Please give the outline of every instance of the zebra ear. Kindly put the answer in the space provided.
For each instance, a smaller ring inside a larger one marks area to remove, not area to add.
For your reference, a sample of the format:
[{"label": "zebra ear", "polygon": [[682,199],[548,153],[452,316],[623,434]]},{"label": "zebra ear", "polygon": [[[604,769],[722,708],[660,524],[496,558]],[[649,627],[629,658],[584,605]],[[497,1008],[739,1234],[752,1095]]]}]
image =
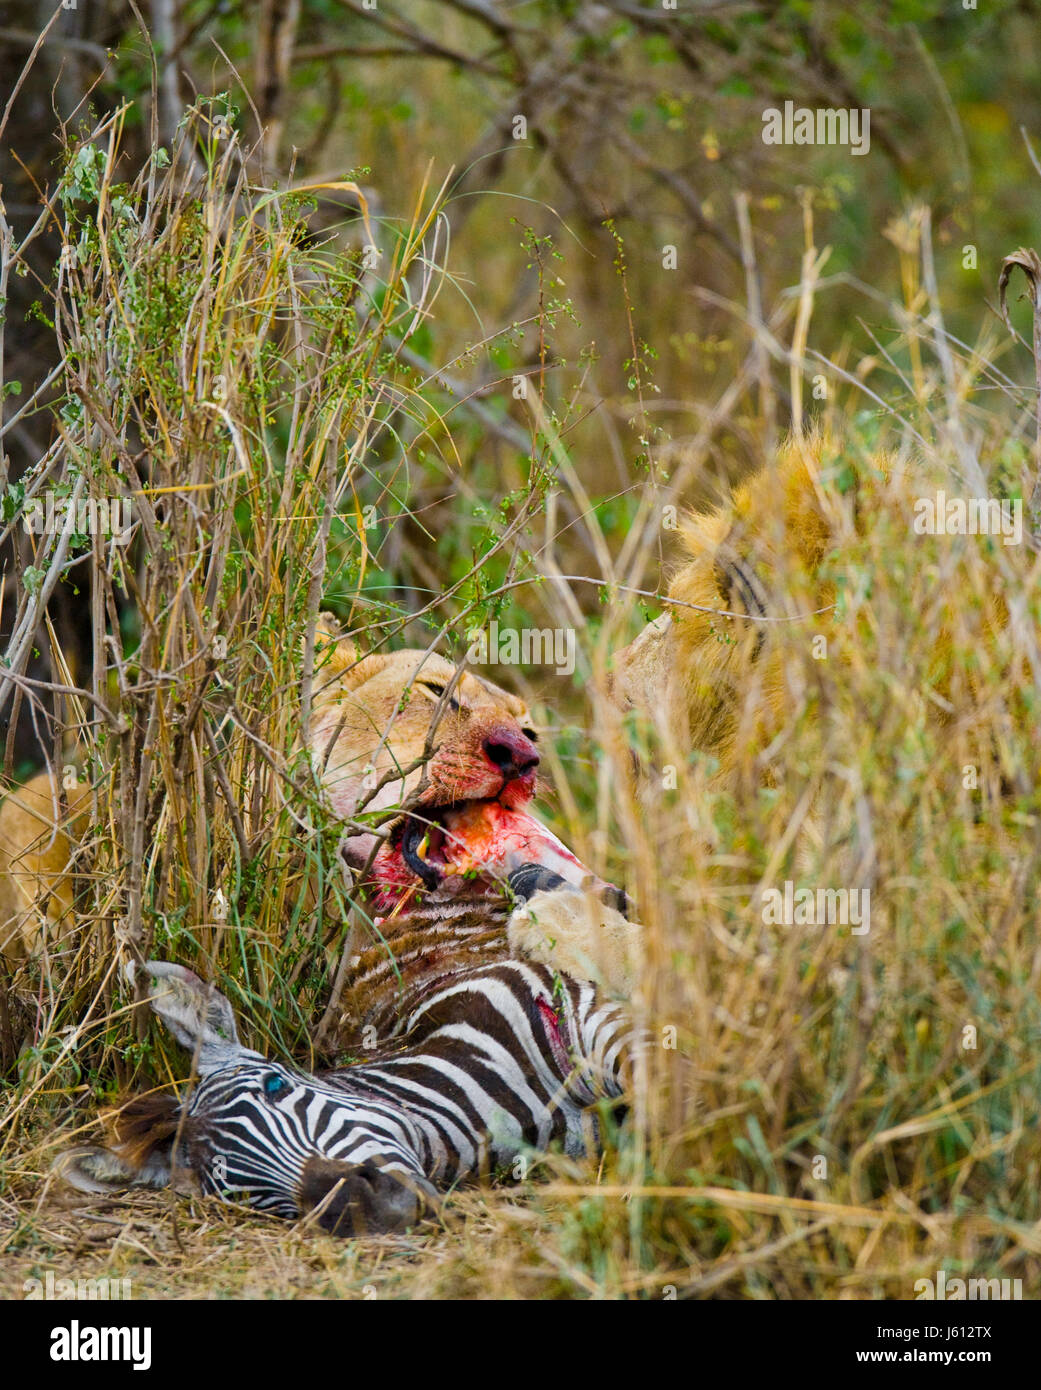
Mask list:
[{"label": "zebra ear", "polygon": [[133,981],[139,973],[146,979],[150,1006],[181,1045],[197,1056],[196,1063],[199,1074],[203,1075],[257,1055],[244,1048],[239,1039],[233,1011],[226,997],[187,968],[173,963],[153,960],[140,967],[128,966],[127,973]]},{"label": "zebra ear", "polygon": [[191,1149],[197,1136],[195,1122],[182,1114],[181,1100],[167,1091],[136,1096],[101,1114],[110,1147],[95,1145],[81,1146],[61,1153],[52,1168],[66,1182],[81,1191],[93,1193],[109,1193],[137,1187],[161,1188],[172,1184],[180,1190],[198,1190],[198,1182],[187,1168],[173,1164],[173,1145],[179,1139],[184,1151]]},{"label": "zebra ear", "polygon": [[113,1151],[99,1146],[81,1146],[60,1153],[52,1165],[52,1170],[61,1180],[82,1192],[97,1194],[125,1191],[136,1185],[164,1186],[170,1170],[165,1165],[158,1172],[153,1164],[144,1177],[134,1168]]}]

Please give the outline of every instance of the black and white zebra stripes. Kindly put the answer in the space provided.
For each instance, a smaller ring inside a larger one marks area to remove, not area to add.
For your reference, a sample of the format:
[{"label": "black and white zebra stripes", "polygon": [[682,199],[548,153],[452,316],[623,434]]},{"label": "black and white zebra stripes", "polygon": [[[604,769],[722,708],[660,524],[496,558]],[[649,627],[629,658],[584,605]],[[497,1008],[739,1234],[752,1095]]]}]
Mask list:
[{"label": "black and white zebra stripes", "polygon": [[[543,966],[509,959],[475,967],[426,992],[402,1022],[403,1043],[370,1062],[315,1075],[267,1059],[240,1044],[229,1002],[181,966],[149,962],[152,1007],[196,1058],[200,1077],[182,1114],[176,1098],[161,1096],[130,1103],[113,1120],[117,1154],[148,1183],[168,1182],[171,1168],[188,1169],[203,1192],[236,1199],[289,1218],[315,1208],[322,1224],[343,1234],[399,1229],[414,1222],[425,1206],[435,1206],[437,1189],[502,1166],[526,1151],[543,1151],[556,1141],[576,1156],[598,1139],[589,1108],[598,1098],[621,1096],[641,1043],[624,1008],[598,999],[593,985],[557,977]],[[98,1173],[96,1153],[93,1164],[80,1155],[80,1173]]]}]

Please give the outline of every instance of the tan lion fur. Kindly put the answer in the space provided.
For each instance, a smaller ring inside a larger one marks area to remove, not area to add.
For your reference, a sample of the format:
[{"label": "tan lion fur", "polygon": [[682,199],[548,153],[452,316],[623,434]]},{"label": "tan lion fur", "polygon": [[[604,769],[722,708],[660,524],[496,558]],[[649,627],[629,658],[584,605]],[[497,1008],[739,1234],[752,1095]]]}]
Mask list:
[{"label": "tan lion fur", "polygon": [[[427,780],[423,799],[436,804],[497,793],[501,784],[482,752],[483,740],[496,730],[506,728],[532,738],[531,717],[522,699],[466,670],[457,678],[457,668],[443,657],[413,649],[360,656],[350,642],[337,638],[332,624],[323,615],[318,629],[322,647],[316,657],[314,706],[308,745],[325,793],[335,814],[349,820],[363,801],[368,813],[401,804]],[[428,741],[436,750],[423,769],[414,765],[429,752]],[[371,848],[371,839],[359,836],[356,854]],[[443,708],[431,739],[432,717],[440,704]],[[390,773],[390,779],[370,797],[369,793]]]},{"label": "tan lion fur", "polygon": [[0,953],[11,965],[37,949],[44,935],[52,937],[71,924],[73,892],[72,861],[76,844],[87,828],[90,789],[83,783],[63,792],[51,774],[45,771],[7,793],[0,810]]},{"label": "tan lion fur", "polygon": [[[534,732],[524,701],[467,670],[457,677],[456,667],[440,656],[411,650],[361,656],[351,643],[340,638],[324,613],[319,620],[313,712],[308,749],[333,812],[349,820],[363,800],[367,811],[399,805],[426,780],[423,798],[436,804],[497,793],[501,779],[481,752],[485,737],[506,729],[528,736]],[[0,807],[0,952],[11,966],[38,950],[45,938],[72,921],[73,878],[70,869],[76,846],[86,828],[90,789],[81,783],[65,793],[65,814],[56,782],[44,771],[10,792]],[[633,926],[611,908],[598,903],[595,925],[582,893],[537,894],[540,907],[517,910],[515,948],[585,979],[601,971],[615,992],[627,992],[632,975],[626,951],[611,944],[628,939]],[[550,943],[563,918],[575,921],[574,939],[556,961]],[[372,835],[354,835],[351,859],[361,863],[375,842]],[[588,933],[598,930],[602,918],[608,948],[606,957]],[[442,699],[441,691],[447,692],[434,736],[430,740],[431,718]],[[369,790],[387,774],[393,774],[384,786],[367,800]],[[437,750],[424,766],[417,766],[432,742]]]},{"label": "tan lion fur", "polygon": [[[836,594],[827,561],[857,546],[872,528],[882,525],[910,530],[915,495],[929,488],[909,470],[897,474],[886,454],[854,470],[843,465],[831,440],[816,435],[801,444],[789,441],[771,466],[742,483],[724,505],[692,514],[681,524],[682,558],[668,586],[669,612],[646,627],[632,643],[615,655],[611,694],[621,708],[642,711],[675,736],[681,756],[695,751],[717,759],[716,784],[731,785],[740,768],[784,733],[802,694],[797,684],[798,664],[791,661],[792,643],[823,636],[840,661],[844,643],[857,641],[856,629],[835,619]],[[949,635],[941,629],[935,634],[936,683],[935,717],[942,721],[950,667]],[[992,636],[1008,619],[1000,596],[989,596],[982,627]]]}]

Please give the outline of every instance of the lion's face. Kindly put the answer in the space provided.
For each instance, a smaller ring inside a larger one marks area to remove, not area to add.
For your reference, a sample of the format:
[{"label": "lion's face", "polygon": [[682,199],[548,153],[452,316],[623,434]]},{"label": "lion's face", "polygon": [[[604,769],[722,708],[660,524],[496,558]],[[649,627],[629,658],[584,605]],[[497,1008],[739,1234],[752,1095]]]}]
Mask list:
[{"label": "lion's face", "polygon": [[634,641],[614,655],[611,696],[621,711],[639,710],[681,748],[701,751],[724,760],[734,737],[736,709],[751,679],[761,682],[773,664],[762,656],[763,628],[757,620],[767,612],[764,592],[753,571],[728,545],[729,518],[722,513],[693,519],[685,528],[686,560],[671,582],[668,596],[675,601],[666,614],[645,626]]},{"label": "lion's face", "polygon": [[[308,748],[326,802],[341,820],[400,806],[402,811],[381,826],[387,840],[361,827],[345,837],[345,856],[356,868],[366,864],[375,850],[372,868],[379,906],[386,911],[415,887],[453,886],[452,879],[477,876],[486,890],[494,892],[516,867],[535,862],[577,886],[589,881],[606,889],[527,808],[535,792],[539,757],[532,720],[523,701],[471,672],[462,673],[441,657],[416,650],[359,657],[351,643],[340,640],[323,615],[319,634]],[[0,804],[0,954],[16,958],[35,948],[43,913],[54,923],[70,917],[73,883],[68,869],[76,843],[86,827],[90,790],[82,784],[66,794],[70,812],[69,835],[54,826],[59,797],[46,772],[11,793]]]},{"label": "lion's face", "polygon": [[785,707],[783,656],[775,641],[777,626],[798,613],[823,609],[831,599],[819,579],[820,561],[832,539],[832,526],[802,452],[791,445],[780,453],[771,476],[759,475],[742,485],[725,505],[689,516],[682,527],[683,557],[669,584],[669,613],[651,623],[614,658],[611,695],[621,710],[640,710],[686,751],[696,750],[717,758],[723,778],[730,774],[738,746],[766,743],[783,722]]},{"label": "lion's face", "polygon": [[[309,749],[330,808],[342,819],[395,807],[408,808],[390,824],[391,838],[380,847],[373,863],[373,876],[383,889],[405,889],[421,880],[431,889],[450,876],[479,873],[503,877],[518,863],[538,861],[576,882],[586,873],[554,835],[525,810],[535,793],[539,756],[531,716],[522,700],[470,672],[461,673],[443,657],[414,650],[358,657],[350,642],[336,642],[327,625],[320,635],[334,639],[316,658],[315,695]],[[379,839],[361,828],[345,840],[345,855],[355,867],[366,864]]]},{"label": "lion's face", "polygon": [[316,671],[314,712],[310,745],[331,805],[340,816],[350,817],[378,782],[389,779],[366,803],[369,811],[401,804],[419,787],[425,769],[414,764],[433,751],[425,767],[427,786],[421,795],[422,804],[440,805],[472,799],[494,798],[511,807],[528,803],[534,792],[539,756],[530,716],[521,700],[465,671],[457,681],[455,668],[441,657],[413,650],[356,658],[350,646],[339,645],[328,664]]}]

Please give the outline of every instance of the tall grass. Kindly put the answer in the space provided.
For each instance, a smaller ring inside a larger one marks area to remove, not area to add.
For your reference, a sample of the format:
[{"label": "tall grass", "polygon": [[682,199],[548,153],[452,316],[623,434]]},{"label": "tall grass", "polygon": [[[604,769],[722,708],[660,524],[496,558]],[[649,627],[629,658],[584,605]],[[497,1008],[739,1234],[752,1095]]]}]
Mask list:
[{"label": "tall grass", "polygon": [[[643,398],[633,407],[647,463],[624,527],[605,525],[567,456],[568,408],[529,392],[531,449],[492,497],[488,478],[453,471],[453,431],[471,427],[450,409],[443,381],[419,378],[406,361],[438,284],[437,193],[425,190],[410,226],[367,227],[360,201],[356,251],[314,244],[307,233],[308,192],[255,189],[220,104],[190,112],[175,148],[121,182],[119,114],[71,149],[59,206],[64,246],[54,298],[64,373],[53,447],[11,502],[11,517],[49,486],[75,497],[131,497],[136,535],[126,550],[94,537],[45,537],[20,589],[15,655],[57,581],[90,585],[93,674],[69,672],[59,756],[95,789],[76,926],[8,982],[28,1032],[4,1099],[0,1244],[11,1284],[90,1241],[93,1274],[133,1275],[136,1293],[526,1296],[910,1297],[920,1276],[1022,1277],[1026,1297],[1039,1292],[1038,1035],[1037,563],[1034,554],[973,537],[916,537],[895,505],[827,557],[838,606],[826,619],[830,657],[813,656],[817,620],[778,627],[794,709],[786,735],[723,789],[708,758],[688,758],[655,710],[624,722],[605,696],[611,654],[636,631],[668,543],[662,509],[713,484],[729,429],[769,431],[749,410],[771,354],[789,367],[797,420],[807,375],[831,377],[824,424],[841,447],[825,480],[840,516],[844,469],[869,472],[884,441],[900,486],[1020,493],[1029,469],[1031,407],[998,365],[992,338],[970,349],[944,335],[925,218],[908,221],[897,246],[907,300],[887,309],[898,335],[854,373],[814,358],[807,346],[821,261],[807,253],[800,283],[755,323],[746,371],[682,449],[655,442]],[[604,1160],[538,1162],[519,1186],[457,1194],[450,1206],[467,1220],[404,1239],[347,1244],[167,1194],[127,1198],[134,1239],[116,1240],[81,1198],[63,1198],[46,1175],[55,1153],[91,1124],[98,1102],[141,1076],[173,1081],[186,1065],[133,1008],[117,969],[127,954],[170,956],[220,981],[254,1042],[307,1060],[353,913],[300,744],[314,682],[313,620],[324,599],[367,644],[451,640],[513,601],[534,619],[579,629],[581,704],[542,708],[556,824],[592,866],[628,883],[648,932],[647,972],[636,1004],[664,1039],[623,1133],[610,1135]],[[871,933],[765,926],[758,892],[782,881],[871,887]],[[438,459],[437,520],[454,517],[467,542],[424,532],[411,469],[426,450]],[[415,518],[396,559],[373,551],[389,508]],[[372,575],[421,575],[428,598],[376,589]],[[677,776],[630,786],[631,750]],[[642,345],[632,342],[634,395],[649,392]],[[559,537],[555,521],[566,504],[584,545]],[[995,636],[985,624],[995,594],[1009,617]],[[486,405],[483,425],[502,434],[518,426]],[[366,244],[383,246],[374,268],[362,263]],[[9,681],[30,701],[16,661]]]},{"label": "tall grass", "polygon": [[[61,775],[88,778],[94,793],[91,835],[83,850],[79,922],[12,986],[36,1000],[31,1047],[19,1061],[26,1102],[53,1077],[57,1059],[100,1085],[127,1080],[142,1058],[147,1020],[130,1022],[115,972],[126,955],[174,954],[219,973],[271,1043],[299,1046],[325,983],[327,935],[334,953],[349,911],[334,864],[336,834],[326,832],[308,763],[298,753],[315,684],[313,624],[326,593],[349,601],[366,569],[367,551],[361,499],[376,437],[393,434],[413,392],[387,347],[421,324],[436,267],[425,261],[424,241],[436,219],[436,195],[389,239],[370,224],[363,196],[352,181],[282,192],[251,187],[226,106],[218,100],[187,113],[174,150],[159,149],[135,179],[120,182],[122,111],[70,149],[58,207],[63,247],[54,294],[55,329],[63,347],[63,396],[53,410],[56,440],[44,459],[8,493],[13,527],[48,490],[71,504],[129,502],[133,539],[124,546],[82,524],[73,506],[62,532],[40,537],[33,565],[21,572],[7,694],[33,699],[33,687],[17,674],[54,585],[80,583],[89,590],[93,665],[83,686],[69,670],[56,762]],[[306,225],[315,194],[332,190],[356,198],[356,249],[339,252],[313,242]],[[373,646],[401,627],[390,604],[354,614]],[[76,1054],[60,1039],[74,1022]]]}]

